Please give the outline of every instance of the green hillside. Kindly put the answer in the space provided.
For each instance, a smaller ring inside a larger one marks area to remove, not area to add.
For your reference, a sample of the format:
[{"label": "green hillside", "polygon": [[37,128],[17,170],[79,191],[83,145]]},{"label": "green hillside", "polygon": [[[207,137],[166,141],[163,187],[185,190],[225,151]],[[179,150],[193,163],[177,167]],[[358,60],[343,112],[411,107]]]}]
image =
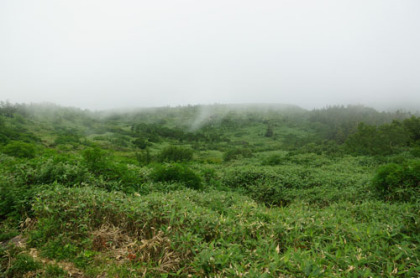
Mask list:
[{"label": "green hillside", "polygon": [[419,277],[420,270],[420,116],[406,112],[380,112],[365,106],[335,106],[310,111],[289,105],[218,105],[169,107],[96,112],[47,104],[13,104],[0,101],[0,277]]}]

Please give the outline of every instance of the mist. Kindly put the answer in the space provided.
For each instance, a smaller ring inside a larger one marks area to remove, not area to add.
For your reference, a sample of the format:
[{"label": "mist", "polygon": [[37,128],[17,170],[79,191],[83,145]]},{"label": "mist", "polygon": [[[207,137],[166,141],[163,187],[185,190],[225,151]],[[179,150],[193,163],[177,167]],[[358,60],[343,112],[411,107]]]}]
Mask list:
[{"label": "mist", "polygon": [[405,107],[412,109],[420,107],[420,32],[420,2],[415,0],[291,1],[181,1],[177,0],[139,1],[110,1],[2,0],[0,4],[0,99],[15,102],[50,102],[62,105],[93,109],[101,109],[223,103],[280,103],[295,104],[307,109],[342,104],[362,104],[381,109]]}]

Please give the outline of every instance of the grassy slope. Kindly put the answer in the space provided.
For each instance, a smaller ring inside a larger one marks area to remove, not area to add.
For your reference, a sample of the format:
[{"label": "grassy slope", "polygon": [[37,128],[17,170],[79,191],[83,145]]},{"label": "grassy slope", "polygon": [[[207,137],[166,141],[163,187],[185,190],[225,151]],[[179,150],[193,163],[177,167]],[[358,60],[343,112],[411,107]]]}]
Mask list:
[{"label": "grassy slope", "polygon": [[[317,136],[305,120],[285,121],[283,113],[275,114],[258,111],[254,113],[260,120],[247,122],[247,114],[242,110],[231,115],[219,107],[214,127],[206,134],[219,134],[229,140],[191,142],[169,138],[162,138],[148,147],[155,158],[165,146],[174,145],[194,148],[194,160],[187,165],[203,179],[203,191],[190,190],[178,182],[156,182],[152,176],[154,165],[139,166],[135,157],[141,150],[135,149],[131,143],[137,136],[130,133],[131,125],[141,122],[154,123],[163,119],[168,127],[181,127],[198,111],[185,109],[163,110],[100,119],[65,110],[60,112],[60,117],[37,114],[22,125],[42,140],[37,145],[37,158],[29,160],[0,155],[2,176],[0,181],[7,196],[18,196],[19,201],[11,204],[18,208],[9,217],[2,219],[1,241],[5,242],[20,233],[28,240],[24,249],[3,244],[0,248],[1,264],[5,277],[18,277],[27,274],[49,277],[62,277],[67,275],[60,265],[39,263],[27,257],[29,248],[36,248],[41,257],[71,263],[88,277],[96,277],[105,273],[110,277],[168,276],[271,277],[360,277],[383,276],[414,277],[420,273],[418,252],[419,234],[419,206],[414,203],[388,203],[379,199],[371,186],[370,181],[380,161],[371,157],[331,156],[309,152],[289,151],[290,138],[309,138]],[[112,155],[107,159],[117,175],[116,181],[86,168],[81,153],[93,143]],[[240,157],[223,163],[223,153],[236,148],[253,150],[252,157]],[[69,132],[80,134],[80,141],[55,145],[56,138]],[[273,123],[274,137],[264,137],[268,122]],[[234,125],[227,127],[219,124],[229,114]],[[274,155],[278,158],[273,165],[268,165]],[[402,157],[389,157],[385,160],[398,160]],[[123,180],[117,177],[128,172]],[[125,184],[133,185],[128,191]],[[18,219],[25,223],[19,227]]]}]

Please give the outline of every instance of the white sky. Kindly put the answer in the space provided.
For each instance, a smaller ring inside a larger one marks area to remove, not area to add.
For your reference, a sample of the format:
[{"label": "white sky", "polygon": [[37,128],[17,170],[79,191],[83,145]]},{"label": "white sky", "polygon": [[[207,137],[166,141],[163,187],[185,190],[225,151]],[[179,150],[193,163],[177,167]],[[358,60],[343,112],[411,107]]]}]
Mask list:
[{"label": "white sky", "polygon": [[359,103],[379,107],[406,103],[420,108],[420,0],[414,0],[213,0],[209,1],[175,0],[0,0],[0,99],[15,102],[52,102],[63,105],[95,109],[209,103],[290,103],[309,108],[335,104]]}]

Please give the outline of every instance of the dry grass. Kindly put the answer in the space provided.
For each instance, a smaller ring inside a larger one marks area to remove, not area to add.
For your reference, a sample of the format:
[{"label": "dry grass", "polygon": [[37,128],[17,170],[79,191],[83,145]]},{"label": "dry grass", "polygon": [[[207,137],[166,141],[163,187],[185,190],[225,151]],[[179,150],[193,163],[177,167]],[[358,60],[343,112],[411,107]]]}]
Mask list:
[{"label": "dry grass", "polygon": [[115,259],[119,264],[136,263],[142,263],[149,266],[144,269],[143,276],[148,272],[159,273],[166,273],[176,271],[180,268],[181,262],[185,260],[188,254],[182,254],[174,250],[168,237],[161,231],[154,232],[152,237],[149,239],[138,239],[130,236],[118,227],[106,225],[102,225],[101,228],[91,233],[93,237],[93,249],[100,252],[106,257]]}]

